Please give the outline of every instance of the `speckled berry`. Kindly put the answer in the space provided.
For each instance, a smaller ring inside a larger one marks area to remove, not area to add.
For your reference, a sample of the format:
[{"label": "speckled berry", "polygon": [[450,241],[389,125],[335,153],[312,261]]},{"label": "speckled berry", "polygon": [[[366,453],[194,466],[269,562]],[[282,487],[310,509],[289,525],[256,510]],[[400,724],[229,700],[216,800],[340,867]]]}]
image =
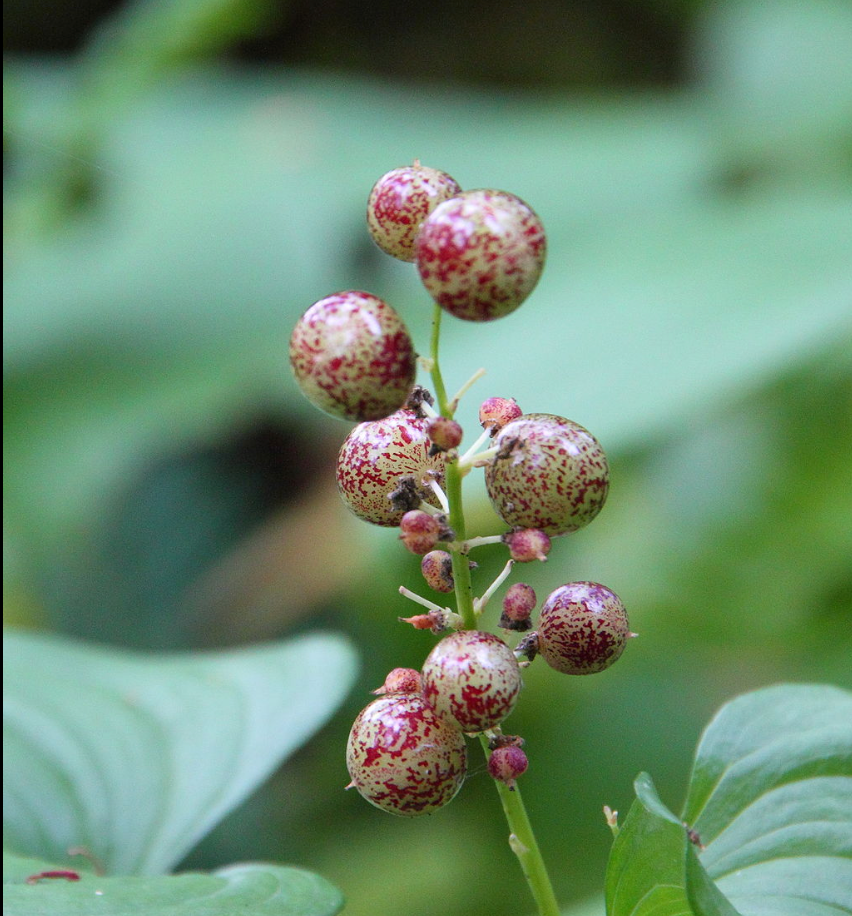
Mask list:
[{"label": "speckled berry", "polygon": [[420,674],[416,669],[398,667],[391,670],[386,677],[381,687],[371,692],[377,695],[382,695],[394,693],[407,693],[420,694],[422,689],[422,682]]},{"label": "speckled berry", "polygon": [[537,602],[536,594],[532,586],[526,583],[514,583],[507,591],[502,602],[502,612],[499,625],[502,628],[520,632],[524,632],[532,628],[531,614],[535,607]]},{"label": "speckled berry", "polygon": [[465,776],[467,761],[465,741],[460,731],[444,722],[418,694],[392,693],[373,701],[357,717],[350,732],[346,755],[347,768],[354,787],[370,803],[393,814],[410,817],[431,813],[451,801],[460,787]]},{"label": "speckled berry", "polygon": [[415,243],[417,268],[427,291],[442,308],[460,318],[473,321],[490,321],[507,315],[519,307],[535,287],[544,265],[546,242],[542,224],[535,212],[516,196],[500,191],[484,189],[464,192],[440,204],[423,223]]},{"label": "speckled berry", "polygon": [[382,300],[368,293],[350,290],[333,294],[313,304],[297,322],[290,339],[290,362],[296,380],[306,397],[321,410],[346,420],[359,421],[382,418],[402,407],[414,383],[416,371],[416,356],[409,333],[396,311]]},{"label": "speckled berry", "polygon": [[372,238],[383,251],[404,261],[413,261],[415,237],[423,221],[437,205],[459,193],[461,189],[452,177],[441,171],[425,167],[416,162],[411,166],[394,169],[381,177],[372,188],[367,204],[367,223]]},{"label": "speckled berry", "polygon": [[550,538],[543,530],[532,528],[520,528],[503,535],[503,541],[509,549],[511,558],[517,562],[545,561],[551,549],[552,543]]},{"label": "speckled berry", "polygon": [[494,634],[473,630],[455,632],[445,637],[433,649],[422,667],[423,696],[442,718],[469,733],[480,732],[498,725],[510,714],[516,703],[522,684],[519,666],[510,647]]},{"label": "speckled berry", "polygon": [[421,564],[421,572],[428,586],[434,590],[443,593],[448,593],[454,591],[454,579],[452,569],[452,557],[448,552],[441,550],[433,550],[424,555]]},{"label": "speckled berry", "polygon": [[429,420],[428,433],[435,450],[446,451],[456,448],[460,445],[463,437],[463,430],[459,423],[446,417],[439,416]]},{"label": "speckled berry", "polygon": [[439,538],[443,527],[438,518],[422,510],[416,509],[405,513],[400,521],[400,539],[405,547],[411,552],[422,556],[434,548]]},{"label": "speckled berry", "polygon": [[619,597],[606,586],[586,581],[565,584],[551,593],[542,606],[538,628],[538,652],[553,669],[564,673],[578,675],[591,674],[604,670],[619,658],[630,635],[627,613]]},{"label": "speckled berry", "polygon": [[528,769],[528,759],[526,754],[519,746],[511,745],[506,745],[497,748],[491,752],[487,764],[489,773],[493,778],[506,784],[510,789],[514,789],[516,779]]},{"label": "speckled berry", "polygon": [[522,416],[522,411],[517,402],[514,398],[490,397],[481,404],[479,412],[479,419],[483,428],[489,430],[492,437],[496,435],[507,423]]},{"label": "speckled berry", "polygon": [[[338,489],[345,503],[359,517],[379,526],[397,526],[406,512],[424,500],[437,507],[437,499],[427,485],[430,478],[441,484],[444,473],[444,455],[429,455],[430,443],[426,430],[427,421],[410,410],[402,409],[384,418],[360,424],[354,428],[344,442],[338,457],[337,470]],[[408,498],[391,498],[401,493]]]},{"label": "speckled berry", "polygon": [[566,418],[533,412],[509,423],[497,434],[494,444],[500,451],[485,470],[486,486],[494,509],[508,525],[540,529],[550,536],[574,532],[591,522],[603,507],[608,490],[609,474],[607,459],[599,443],[586,429]]}]

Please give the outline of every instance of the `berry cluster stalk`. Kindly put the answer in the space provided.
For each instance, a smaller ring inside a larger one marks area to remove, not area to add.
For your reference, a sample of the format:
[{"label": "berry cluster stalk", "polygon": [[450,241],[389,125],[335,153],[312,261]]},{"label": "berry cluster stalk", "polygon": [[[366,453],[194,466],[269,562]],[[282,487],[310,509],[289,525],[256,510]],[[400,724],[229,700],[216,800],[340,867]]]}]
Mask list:
[{"label": "berry cluster stalk", "polygon": [[[560,911],[554,891],[519,789],[495,779],[497,789],[510,832],[509,843],[519,862],[541,916],[559,916]],[[476,629],[477,621],[473,603],[473,596],[469,560],[458,548],[451,551],[457,610],[463,621],[463,629]],[[457,405],[448,401],[439,361],[439,349],[442,309],[437,304],[434,309],[430,358],[430,372],[439,412],[442,416],[452,419]],[[463,476],[454,460],[446,465],[445,485],[449,508],[449,523],[455,533],[457,543],[465,542],[466,534],[461,482]],[[481,734],[479,738],[487,759],[489,752],[488,736]]]}]

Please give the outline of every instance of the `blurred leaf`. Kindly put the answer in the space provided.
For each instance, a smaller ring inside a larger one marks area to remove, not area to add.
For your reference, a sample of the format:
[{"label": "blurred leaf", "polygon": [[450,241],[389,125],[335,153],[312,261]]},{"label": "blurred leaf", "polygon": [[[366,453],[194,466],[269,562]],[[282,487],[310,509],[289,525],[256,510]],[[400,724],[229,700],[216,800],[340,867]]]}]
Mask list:
[{"label": "blurred leaf", "polygon": [[[571,104],[459,94],[429,99],[376,86],[289,74],[191,79],[163,86],[131,121],[116,122],[106,149],[98,218],[81,222],[48,245],[10,241],[5,314],[11,520],[23,503],[37,529],[61,532],[97,501],[95,497],[137,451],[211,428],[251,398],[309,413],[286,368],[286,348],[292,323],[310,302],[334,288],[367,286],[396,304],[424,350],[432,310],[413,269],[373,252],[362,221],[365,192],[383,169],[415,156],[450,169],[463,184],[508,186],[539,208],[550,236],[550,261],[535,295],[515,315],[486,326],[447,322],[444,371],[451,388],[487,362],[489,385],[539,409],[563,411],[592,428],[610,451],[648,438],[813,355],[851,330],[852,194],[793,185],[763,188],[743,197],[714,196],[715,144],[700,99],[666,98]],[[28,131],[61,114],[48,100],[59,81],[42,72],[41,114],[31,109]],[[562,391],[558,404],[543,403],[541,391]]]},{"label": "blurred leaf", "polygon": [[19,852],[66,862],[69,847],[85,846],[114,874],[159,874],[172,868],[203,835],[258,785],[282,759],[303,744],[339,705],[352,683],[356,669],[352,650],[339,636],[310,635],[285,643],[214,654],[147,656],[10,631],[4,639],[4,827],[6,842]]},{"label": "blurred leaf", "polygon": [[[635,784],[637,797],[614,844],[607,873],[607,911],[610,916],[651,914],[710,916],[816,914],[849,912],[852,886],[852,693],[827,686],[780,685],[742,696],[724,706],[706,729],[698,748],[683,821],[663,806],[647,773],[639,776]],[[685,825],[697,832],[693,843]]]},{"label": "blurred leaf", "polygon": [[110,916],[211,916],[233,916],[237,911],[243,916],[331,916],[341,910],[344,900],[335,888],[319,876],[299,869],[257,864],[232,865],[208,875],[191,873],[165,877],[102,877],[80,870],[80,880],[43,879],[34,884],[25,883],[28,877],[60,867],[38,859],[21,857],[4,851],[3,882],[4,911],[17,916],[43,916],[60,913],[64,916],[94,916],[108,912]]}]

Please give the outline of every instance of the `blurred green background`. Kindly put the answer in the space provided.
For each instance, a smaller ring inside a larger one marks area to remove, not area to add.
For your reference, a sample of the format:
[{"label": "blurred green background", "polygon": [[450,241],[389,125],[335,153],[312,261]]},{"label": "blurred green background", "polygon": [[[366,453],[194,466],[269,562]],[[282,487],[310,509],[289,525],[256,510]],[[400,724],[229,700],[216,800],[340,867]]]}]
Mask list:
[{"label": "blurred green background", "polygon": [[[350,722],[391,666],[419,666],[434,638],[395,623],[410,608],[396,592],[400,583],[419,589],[417,563],[388,532],[350,518],[335,493],[333,458],[349,427],[315,413],[290,378],[286,349],[292,323],[311,302],[338,288],[366,288],[395,304],[425,351],[432,309],[410,265],[388,262],[367,237],[362,211],[371,185],[384,171],[416,159],[452,173],[463,187],[499,186],[530,201],[549,230],[549,263],[539,287],[522,309],[493,325],[444,321],[444,370],[451,390],[482,365],[488,370],[459,415],[472,432],[479,399],[515,395],[525,410],[564,414],[593,430],[612,458],[609,506],[591,528],[556,543],[549,561],[522,572],[542,595],[571,578],[601,580],[622,595],[639,636],[616,667],[596,678],[572,680],[534,664],[508,730],[525,735],[531,763],[524,796],[565,906],[600,892],[609,842],[600,806],[628,809],[634,774],[648,768],[667,803],[679,807],[694,743],[712,710],[737,692],[783,680],[852,683],[852,6],[843,0],[709,1],[642,0],[434,3],[409,9],[387,2],[268,3],[263,0],[138,0],[130,4],[12,0],[4,10],[5,433],[4,620],[110,643],[155,649],[231,646],[318,627],[349,632],[364,651],[360,690],[327,728],[204,842],[184,865],[209,868],[232,860],[273,859],[316,869],[344,889],[352,916],[525,912],[529,907],[491,784],[478,759],[458,800],[434,817],[409,822],[388,817],[347,792],[343,750]],[[474,533],[501,531],[477,481],[467,498]],[[483,590],[502,563],[501,550],[487,548],[476,579]]]}]

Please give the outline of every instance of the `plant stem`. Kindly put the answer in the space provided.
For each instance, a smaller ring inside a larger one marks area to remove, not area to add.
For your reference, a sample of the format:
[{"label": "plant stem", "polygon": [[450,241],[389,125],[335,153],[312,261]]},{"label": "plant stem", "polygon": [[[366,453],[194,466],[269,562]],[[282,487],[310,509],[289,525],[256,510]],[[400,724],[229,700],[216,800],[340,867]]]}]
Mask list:
[{"label": "plant stem", "polygon": [[[539,848],[518,787],[511,789],[505,784],[499,781],[495,781],[510,831],[510,845],[517,858],[537,905],[540,916],[560,916],[560,910]],[[487,756],[488,753],[488,739],[482,734],[480,740]]]},{"label": "plant stem", "polygon": [[[510,846],[518,858],[522,870],[538,908],[539,916],[560,916],[559,907],[539,848],[519,790],[510,788],[502,782],[495,781],[510,832]],[[457,609],[466,629],[477,629],[477,617],[474,608],[470,566],[467,556],[458,549],[451,550]],[[466,541],[465,522],[462,498],[462,474],[455,460],[446,465],[445,488],[449,506],[449,524],[453,529],[457,544]],[[439,361],[439,341],[442,310],[436,304],[433,320],[431,347],[431,378],[441,415],[452,419],[456,404],[448,402]],[[480,738],[486,757],[489,752],[487,738],[482,734]]]}]

